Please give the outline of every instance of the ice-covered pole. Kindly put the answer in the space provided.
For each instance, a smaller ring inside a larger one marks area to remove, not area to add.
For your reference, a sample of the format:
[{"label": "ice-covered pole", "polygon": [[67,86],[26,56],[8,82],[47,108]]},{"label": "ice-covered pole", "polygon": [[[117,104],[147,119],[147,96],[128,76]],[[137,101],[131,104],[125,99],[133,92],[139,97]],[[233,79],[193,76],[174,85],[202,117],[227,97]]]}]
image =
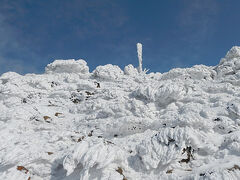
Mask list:
[{"label": "ice-covered pole", "polygon": [[141,43],[137,43],[137,50],[139,63],[138,72],[141,73],[142,73],[142,44]]}]

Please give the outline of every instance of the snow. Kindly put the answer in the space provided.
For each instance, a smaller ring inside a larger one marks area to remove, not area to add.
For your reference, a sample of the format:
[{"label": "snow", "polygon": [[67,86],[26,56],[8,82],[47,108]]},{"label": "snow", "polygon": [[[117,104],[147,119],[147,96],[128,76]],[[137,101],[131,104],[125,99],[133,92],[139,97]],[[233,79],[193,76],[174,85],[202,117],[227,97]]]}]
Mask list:
[{"label": "snow", "polygon": [[121,78],[121,75],[122,77],[124,73],[123,72],[118,66],[110,64],[106,64],[108,65],[100,66],[96,67],[96,68],[93,72],[93,76],[94,76],[99,79],[111,80],[115,80],[119,78]]},{"label": "snow", "polygon": [[47,67],[45,69],[45,73],[82,73],[84,74],[89,72],[89,69],[86,62],[83,60],[82,59],[78,60],[71,59],[69,60],[56,60],[52,63],[47,65]]},{"label": "snow", "polygon": [[125,66],[124,71],[125,74],[131,76],[137,76],[138,74],[138,70],[135,68],[134,67],[132,64],[128,64],[130,65]]},{"label": "snow", "polygon": [[20,75],[14,72],[8,72],[0,75],[0,179],[39,180],[54,180],[63,179],[68,180],[107,179],[118,180],[165,179],[169,180],[174,179],[186,180],[191,179],[240,179],[240,47],[233,47],[217,66],[210,67],[202,65],[197,65],[190,68],[177,68],[165,73],[139,73],[137,69],[131,65],[126,66],[123,71],[118,66],[109,64],[104,66],[98,66],[93,72],[89,72],[89,68],[84,60],[57,60],[46,66],[44,74],[32,74]]}]

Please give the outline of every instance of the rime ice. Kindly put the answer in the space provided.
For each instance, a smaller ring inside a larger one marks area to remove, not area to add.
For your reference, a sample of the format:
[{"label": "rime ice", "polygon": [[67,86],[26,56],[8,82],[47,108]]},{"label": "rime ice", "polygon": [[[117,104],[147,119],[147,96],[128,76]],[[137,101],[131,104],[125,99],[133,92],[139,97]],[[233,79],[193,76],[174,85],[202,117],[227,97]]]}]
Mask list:
[{"label": "rime ice", "polygon": [[139,63],[139,67],[138,68],[140,74],[142,71],[142,44],[141,43],[137,43],[137,51]]},{"label": "rime ice", "polygon": [[22,76],[13,72],[4,73],[0,78],[0,179],[36,180],[34,179],[54,180],[63,179],[67,180],[108,179],[120,180],[125,179],[131,180],[180,179],[240,179],[240,47],[233,47],[217,66],[211,67],[199,65],[183,69],[179,68],[173,69],[166,73],[153,73],[147,74],[138,72],[142,67],[141,45],[138,45],[139,68],[138,70],[131,65],[126,66],[123,71],[118,66],[110,65],[98,66],[93,72],[89,72],[89,68],[84,60],[57,60],[47,66],[44,75],[29,74]]}]

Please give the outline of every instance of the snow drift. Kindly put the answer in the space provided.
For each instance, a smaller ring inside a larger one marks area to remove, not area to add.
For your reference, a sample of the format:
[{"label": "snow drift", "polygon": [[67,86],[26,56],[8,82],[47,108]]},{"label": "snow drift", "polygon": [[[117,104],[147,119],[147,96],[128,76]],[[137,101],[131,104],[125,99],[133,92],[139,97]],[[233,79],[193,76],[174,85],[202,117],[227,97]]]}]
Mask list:
[{"label": "snow drift", "polygon": [[98,66],[91,74],[85,60],[57,60],[47,66],[43,75],[27,74],[23,76],[13,72],[7,72],[0,77],[0,179],[18,179],[29,180],[42,179],[46,180],[103,179],[121,180],[152,179],[240,179],[240,47],[233,47],[217,66],[211,67],[200,65],[183,69],[177,68],[165,73],[141,73],[131,65],[126,66],[123,72],[118,66],[112,65]]}]

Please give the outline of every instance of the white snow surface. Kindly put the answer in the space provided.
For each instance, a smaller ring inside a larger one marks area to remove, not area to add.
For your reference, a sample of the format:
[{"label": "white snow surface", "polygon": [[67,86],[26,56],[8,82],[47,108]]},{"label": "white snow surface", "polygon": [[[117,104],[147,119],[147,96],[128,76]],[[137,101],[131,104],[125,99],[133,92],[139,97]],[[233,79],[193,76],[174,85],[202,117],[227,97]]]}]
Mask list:
[{"label": "white snow surface", "polygon": [[240,47],[233,47],[217,66],[211,67],[200,65],[183,69],[177,68],[165,73],[140,73],[131,65],[126,66],[123,71],[117,66],[112,65],[98,66],[91,74],[85,60],[57,60],[47,66],[44,74],[27,74],[23,76],[13,72],[3,73],[0,78],[0,179],[15,180],[86,180],[90,179],[127,180],[152,180],[161,179],[165,180],[178,179],[182,180],[199,179],[209,180],[232,179],[240,179]]}]

